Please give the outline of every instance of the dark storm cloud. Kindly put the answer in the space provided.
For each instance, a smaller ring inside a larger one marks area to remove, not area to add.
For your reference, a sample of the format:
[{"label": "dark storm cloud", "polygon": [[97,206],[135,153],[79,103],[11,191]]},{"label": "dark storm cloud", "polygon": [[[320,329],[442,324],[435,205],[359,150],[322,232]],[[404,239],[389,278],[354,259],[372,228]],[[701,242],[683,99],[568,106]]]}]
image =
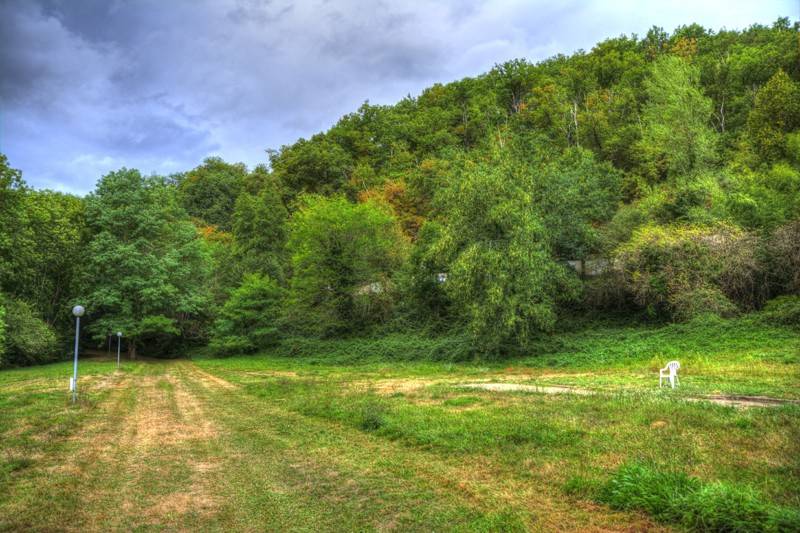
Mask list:
[{"label": "dark storm cloud", "polygon": [[520,56],[535,60],[592,46],[596,41],[623,33],[643,33],[654,23],[668,28],[695,21],[709,27],[739,28],[754,22],[769,23],[781,15],[798,18],[794,0],[732,3],[726,1],[647,3],[626,0],[615,2],[586,2],[439,0],[425,2],[238,0],[1,0],[0,5],[0,148],[34,186],[88,192],[102,173],[125,165],[163,174],[189,169],[211,154],[253,165],[265,161],[265,148],[276,147],[325,128],[367,99],[375,103],[391,103],[436,81],[447,81],[487,71],[495,63]]}]

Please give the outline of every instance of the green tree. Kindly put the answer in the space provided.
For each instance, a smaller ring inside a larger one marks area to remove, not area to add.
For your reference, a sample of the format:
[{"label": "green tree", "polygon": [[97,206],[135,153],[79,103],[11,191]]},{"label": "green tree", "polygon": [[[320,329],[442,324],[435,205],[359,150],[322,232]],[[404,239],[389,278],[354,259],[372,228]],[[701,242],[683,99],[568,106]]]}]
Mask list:
[{"label": "green tree", "polygon": [[657,175],[665,174],[671,177],[688,174],[702,168],[713,160],[716,139],[713,131],[708,125],[712,110],[710,99],[704,96],[698,86],[698,70],[683,59],[675,56],[662,56],[654,63],[651,77],[645,81],[645,91],[648,99],[643,111],[644,126],[643,133],[643,147]]},{"label": "green tree", "polygon": [[468,322],[475,346],[486,352],[498,352],[501,348],[522,346],[538,331],[551,329],[555,321],[557,302],[575,297],[577,293],[577,279],[551,258],[548,235],[541,220],[535,211],[527,177],[500,162],[467,164],[463,171],[457,172],[449,186],[441,191],[438,201],[442,207],[441,231],[431,251],[450,266],[444,288]]},{"label": "green tree", "polygon": [[130,356],[134,358],[138,347],[148,341],[161,343],[196,335],[195,319],[204,312],[207,300],[206,282],[210,263],[206,249],[195,228],[177,202],[173,188],[157,177],[144,178],[135,170],[122,169],[108,174],[99,181],[95,191],[87,198],[87,221],[93,235],[88,248],[86,271],[88,322],[87,328],[97,340],[104,339],[109,332],[121,330],[128,341]]},{"label": "green tree", "polygon": [[331,194],[344,191],[348,182],[353,166],[352,158],[343,147],[322,134],[314,135],[310,140],[301,139],[291,146],[284,146],[278,151],[270,152],[270,161],[275,175],[287,188],[292,197],[304,192],[309,193]]},{"label": "green tree", "polygon": [[247,172],[246,168],[242,163],[232,164],[228,163],[219,158],[213,157],[205,160],[203,164],[188,172],[178,180],[178,197],[182,206],[186,209],[190,216],[198,218],[208,224],[216,225],[221,229],[227,231],[231,230],[231,217],[237,197],[243,189]]},{"label": "green tree", "polygon": [[53,328],[44,322],[26,302],[13,299],[9,299],[4,302],[0,302],[0,306],[4,307],[5,337],[5,345],[0,358],[0,367],[7,366],[22,366],[52,361],[57,357],[57,338]]},{"label": "green tree", "polygon": [[566,151],[556,160],[531,170],[533,203],[540,216],[555,255],[565,259],[583,259],[598,251],[599,243],[598,227],[611,219],[617,209],[620,199],[621,173],[608,164],[596,162],[591,152],[576,148]]},{"label": "green tree", "polygon": [[276,186],[265,185],[258,194],[242,193],[237,200],[233,218],[234,253],[242,272],[257,272],[268,276],[283,284],[286,259],[286,249],[288,212],[283,204],[279,190]]},{"label": "green tree", "polygon": [[231,293],[229,300],[225,303],[214,324],[210,346],[216,352],[222,354],[244,353],[267,347],[275,343],[279,336],[278,322],[281,315],[284,291],[275,281],[258,274],[250,274],[245,276],[241,285]]},{"label": "green tree", "polygon": [[20,170],[11,168],[5,155],[0,154],[0,289],[7,291],[17,287],[16,274],[14,263],[18,247],[18,222],[23,210],[24,195],[26,190]]},{"label": "green tree", "polygon": [[294,215],[290,223],[290,235],[288,244],[293,274],[290,287],[290,310],[292,321],[302,329],[321,335],[327,335],[354,331],[385,316],[387,296],[391,291],[392,275],[403,260],[406,246],[399,226],[386,207],[371,201],[355,204],[340,196],[328,198],[319,196],[307,196],[302,199],[302,207]]},{"label": "green tree", "polygon": [[[791,132],[800,128],[800,84],[793,82],[783,70],[778,70],[756,94],[755,103],[748,117],[747,126],[747,138],[761,161],[769,163],[789,157],[790,153],[787,149],[787,133]],[[796,153],[791,156],[798,157]]]},{"label": "green tree", "polygon": [[85,206],[82,198],[51,191],[27,191],[23,198],[21,211],[18,219],[15,252],[12,259],[15,287],[8,294],[29,302],[49,324],[68,325],[70,300],[74,298],[78,289],[80,266],[85,244]]}]

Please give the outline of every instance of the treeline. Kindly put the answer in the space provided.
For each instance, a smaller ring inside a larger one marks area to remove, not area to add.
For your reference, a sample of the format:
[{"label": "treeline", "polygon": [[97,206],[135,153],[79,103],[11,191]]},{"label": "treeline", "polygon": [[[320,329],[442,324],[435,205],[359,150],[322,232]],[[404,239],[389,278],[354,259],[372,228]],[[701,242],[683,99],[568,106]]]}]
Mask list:
[{"label": "treeline", "polygon": [[130,352],[145,346],[148,354],[178,354],[190,346],[207,345],[218,354],[247,353],[268,347],[286,336],[333,337],[406,330],[462,333],[476,354],[509,354],[524,349],[528,341],[556,327],[560,317],[613,310],[664,320],[688,320],[705,312],[727,317],[767,307],[775,321],[800,322],[800,25],[781,18],[770,27],[755,25],[743,31],[711,31],[696,25],[678,27],[671,35],[656,27],[642,37],[624,36],[604,41],[589,51],[533,63],[521,59],[500,64],[484,75],[426,89],[391,106],[364,105],[325,132],[269,152],[269,164],[251,169],[212,158],[184,174],[157,178],[127,168],[101,177],[94,192],[84,198],[29,189],[4,158],[0,163],[0,341],[4,365],[29,364],[66,353],[72,303],[87,306],[86,331],[98,346],[114,331],[124,331]]}]

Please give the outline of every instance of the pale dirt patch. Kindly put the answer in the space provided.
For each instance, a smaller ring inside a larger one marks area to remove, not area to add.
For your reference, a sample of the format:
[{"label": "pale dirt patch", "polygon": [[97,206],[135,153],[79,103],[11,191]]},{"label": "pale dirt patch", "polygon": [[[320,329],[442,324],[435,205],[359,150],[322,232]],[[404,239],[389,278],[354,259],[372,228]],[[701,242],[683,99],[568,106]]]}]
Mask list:
[{"label": "pale dirt patch", "polygon": [[754,407],[770,407],[791,404],[800,405],[800,400],[774,398],[759,396],[731,395],[710,395],[706,396],[687,398],[687,401],[697,402],[704,401],[719,404],[743,408]]},{"label": "pale dirt patch", "polygon": [[250,376],[265,377],[283,377],[294,378],[298,377],[298,373],[293,371],[264,370],[262,371],[244,371],[240,373]]},{"label": "pale dirt patch", "polygon": [[351,387],[359,389],[367,389],[372,390],[378,394],[387,395],[399,393],[410,393],[418,391],[437,382],[432,380],[412,379],[382,379],[373,381],[355,381],[350,383]]},{"label": "pale dirt patch", "polygon": [[[548,394],[561,394],[594,395],[602,393],[595,390],[577,387],[556,385],[548,386],[527,385],[512,383],[491,383],[483,382],[459,385],[460,388],[479,389],[495,392],[513,392],[517,391]],[[690,397],[682,398],[686,401],[695,402],[707,402],[741,408],[758,407],[768,407],[791,404],[800,404],[800,400],[774,398],[759,396],[729,395],[709,395],[707,396]]]},{"label": "pale dirt patch", "polygon": [[234,390],[238,388],[238,386],[226,380],[204,371],[194,366],[188,367],[185,365],[181,365],[190,372],[192,378],[197,380],[206,388],[223,388],[227,390]]},{"label": "pale dirt patch", "polygon": [[473,383],[471,384],[464,384],[459,386],[460,388],[479,389],[495,392],[513,392],[517,391],[538,393],[551,394],[564,394],[593,395],[597,392],[587,389],[564,386],[545,386],[527,385],[511,383]]}]

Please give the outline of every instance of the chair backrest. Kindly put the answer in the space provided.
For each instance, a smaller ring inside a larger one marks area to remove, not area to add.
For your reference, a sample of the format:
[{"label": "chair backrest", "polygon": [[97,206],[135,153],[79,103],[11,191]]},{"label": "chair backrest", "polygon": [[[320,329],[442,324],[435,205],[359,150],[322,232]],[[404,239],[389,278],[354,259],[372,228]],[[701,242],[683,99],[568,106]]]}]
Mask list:
[{"label": "chair backrest", "polygon": [[680,363],[677,361],[669,361],[671,362],[667,363],[667,369],[668,367],[671,372],[676,372],[680,367]]}]

